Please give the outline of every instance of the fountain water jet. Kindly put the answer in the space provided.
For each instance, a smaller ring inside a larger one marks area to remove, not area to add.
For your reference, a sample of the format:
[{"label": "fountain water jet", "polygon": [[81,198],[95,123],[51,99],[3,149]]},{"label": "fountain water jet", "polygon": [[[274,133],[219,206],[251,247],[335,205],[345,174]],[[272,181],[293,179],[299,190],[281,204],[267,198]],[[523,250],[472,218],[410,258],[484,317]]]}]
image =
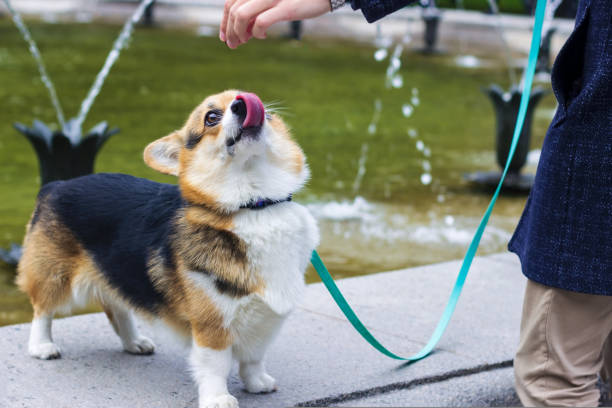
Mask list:
[{"label": "fountain water jet", "polygon": [[358,169],[356,177],[353,184],[353,191],[354,195],[357,195],[362,182],[364,176],[366,172],[366,167],[367,155],[369,148],[369,143],[362,143],[361,154],[358,163]]},{"label": "fountain water jet", "polygon": [[[409,28],[401,41],[396,44],[391,55],[385,74],[385,88],[403,88],[403,79],[399,71],[401,67],[401,57],[404,49],[404,45],[411,41]],[[416,148],[423,157],[421,164],[423,173],[419,177],[420,182],[425,186],[429,185],[433,182],[433,178],[431,174],[432,168],[431,163],[429,159],[431,155],[431,149],[425,145],[422,140],[416,140]],[[379,48],[374,52],[374,59],[377,61],[383,61],[388,55],[388,50],[393,43],[391,39],[382,35],[382,30],[380,24],[377,27],[377,35],[375,43]],[[364,143],[361,150],[361,154],[358,164],[357,176],[353,185],[353,193],[356,195],[361,184],[362,179],[365,174],[367,156],[369,145]],[[406,118],[410,118],[420,103],[419,93],[417,88],[412,88],[411,93],[410,101],[402,104],[401,109],[402,115]],[[377,124],[380,118],[382,107],[381,99],[376,99],[374,104],[375,108],[373,117],[368,127],[368,133],[371,135],[377,131]],[[417,131],[412,128],[408,128],[408,136],[413,139],[416,139]],[[386,198],[391,196],[390,187],[388,183],[384,185]],[[432,1],[428,7],[435,6]]]},{"label": "fountain water jet", "polygon": [[42,57],[36,44],[20,16],[13,8],[9,0],[3,0],[4,3],[11,16],[14,23],[22,35],[24,39],[28,44],[30,53],[31,53],[36,63],[43,83],[47,89],[59,123],[60,127],[64,127],[65,121],[62,108],[54,86],[46,70]]},{"label": "fountain water jet", "polygon": [[497,18],[497,22],[495,25],[497,31],[502,42],[505,53],[506,61],[509,73],[510,80],[511,84],[516,84],[516,75],[512,66],[512,58],[511,51],[504,32],[502,27],[500,15],[498,6],[495,0],[487,0],[491,11]]},{"label": "fountain water jet", "polygon": [[[143,0],[130,18],[124,25],[92,87],[82,104],[77,117],[66,122],[54,87],[45,68],[42,58],[36,44],[18,12],[11,5],[9,0],[3,0],[17,27],[27,43],[32,54],[38,66],[42,80],[48,90],[57,115],[60,130],[55,131],[40,121],[34,120],[32,128],[18,123],[14,125],[17,130],[24,134],[35,150],[39,163],[39,172],[42,185],[52,181],[72,178],[93,173],[96,155],[109,137],[118,132],[118,129],[110,129],[104,121],[95,126],[83,137],[82,126],[89,111],[101,89],[112,67],[131,36],[134,24],[141,19],[145,11],[155,0]],[[21,252],[18,246],[12,245],[11,250],[0,250],[0,259],[10,264],[17,265]]]},{"label": "fountain water jet", "polygon": [[550,62],[551,58],[550,51],[552,37],[556,31],[556,27],[552,25],[555,13],[563,1],[564,0],[549,0],[547,6],[544,18],[543,31],[542,39],[536,65],[536,74],[540,76],[542,74],[550,74]]},{"label": "fountain water jet", "polygon": [[89,111],[101,89],[113,65],[119,57],[121,51],[126,45],[131,36],[134,26],[142,17],[145,11],[155,0],[143,0],[130,18],[124,25],[109,54],[101,70],[98,74],[88,94],[82,103],[78,114],[74,121],[72,132],[78,132],[78,137],[80,137],[81,129],[83,123]]}]

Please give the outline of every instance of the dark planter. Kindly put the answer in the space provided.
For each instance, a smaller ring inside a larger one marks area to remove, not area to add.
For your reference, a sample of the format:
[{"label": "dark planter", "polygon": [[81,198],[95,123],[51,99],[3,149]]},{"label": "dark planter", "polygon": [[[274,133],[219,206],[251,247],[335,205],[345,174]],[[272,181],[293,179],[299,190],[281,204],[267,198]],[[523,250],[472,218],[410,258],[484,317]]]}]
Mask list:
[{"label": "dark planter", "polygon": [[536,66],[536,73],[551,73],[551,60],[550,51],[551,41],[553,36],[556,31],[556,28],[550,27],[543,36],[537,61]]},{"label": "dark planter", "polygon": [[[516,120],[518,113],[522,92],[515,86],[508,93],[496,85],[492,85],[482,90],[489,96],[494,108],[496,121],[495,147],[497,163],[503,171],[505,167],[512,140]],[[524,123],[514,156],[503,184],[503,192],[524,194],[530,191],[534,181],[534,174],[521,174],[521,169],[525,165],[530,148],[532,118],[536,107],[543,96],[549,92],[539,88],[534,88],[531,94],[529,104]],[[464,177],[467,181],[480,188],[484,188],[488,192],[496,188],[501,178],[502,170],[497,171],[468,173]]]},{"label": "dark planter", "polygon": [[[579,0],[563,0],[557,9],[555,13],[556,17],[563,18],[575,19],[576,14]],[[524,7],[527,14],[533,15],[535,10],[536,0],[523,0]]]},{"label": "dark planter", "polygon": [[[502,169],[505,167],[507,158],[510,148],[516,120],[518,114],[520,102],[522,94],[518,87],[513,87],[509,92],[505,92],[502,88],[497,85],[491,85],[483,90],[489,97],[494,107],[496,122],[496,130],[495,145],[497,162]],[[535,87],[531,93],[523,127],[516,150],[508,171],[512,173],[518,174],[526,162],[530,147],[531,130],[533,114],[541,98],[548,92],[539,87]]]},{"label": "dark planter", "polygon": [[96,155],[109,137],[118,132],[116,128],[110,130],[106,122],[100,123],[92,128],[85,136],[81,137],[75,132],[70,131],[70,121],[63,131],[53,131],[42,122],[35,119],[31,128],[19,123],[14,124],[15,128],[20,132],[25,135],[32,145],[36,153],[39,164],[39,171],[42,185],[55,180],[65,180],[93,173]]},{"label": "dark planter", "polygon": [[22,254],[22,247],[16,244],[12,243],[9,249],[0,248],[0,259],[10,265],[16,266]]},{"label": "dark planter", "polygon": [[301,40],[302,36],[302,21],[298,20],[296,21],[291,21],[289,24],[289,29],[288,38],[295,40]]},{"label": "dark planter", "polygon": [[425,25],[424,38],[424,47],[423,52],[428,53],[435,53],[438,36],[439,23],[441,18],[439,9],[435,6],[428,6],[423,9],[422,18]]},{"label": "dark planter", "polygon": [[154,11],[155,1],[152,2],[152,3],[145,8],[143,19],[143,22],[145,26],[153,26],[154,22]]}]

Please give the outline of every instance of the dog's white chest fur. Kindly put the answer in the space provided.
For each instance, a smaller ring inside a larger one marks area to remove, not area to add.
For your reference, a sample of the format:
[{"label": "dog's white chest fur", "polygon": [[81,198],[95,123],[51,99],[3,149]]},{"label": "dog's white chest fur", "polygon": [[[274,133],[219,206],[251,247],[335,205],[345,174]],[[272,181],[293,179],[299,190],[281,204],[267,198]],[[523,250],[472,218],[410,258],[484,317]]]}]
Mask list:
[{"label": "dog's white chest fur", "polygon": [[235,216],[232,231],[246,244],[249,269],[260,276],[263,282],[263,292],[241,297],[236,297],[218,292],[212,276],[194,271],[189,274],[194,283],[207,293],[222,314],[225,326],[229,328],[237,343],[249,343],[259,336],[273,330],[296,305],[301,299],[305,287],[304,274],[311,257],[312,250],[318,245],[319,233],[315,220],[305,207],[293,202],[285,202],[257,210],[243,210]]},{"label": "dog's white chest fur", "polygon": [[288,202],[278,204],[259,210],[244,210],[235,217],[233,232],[239,236],[247,245],[247,257],[252,270],[256,271],[263,280],[264,286],[263,303],[276,313],[282,315],[288,313],[300,299],[305,286],[303,275],[310,260],[312,250],[317,246],[319,238],[318,228],[315,221],[306,208],[296,203]]},{"label": "dog's white chest fur", "polygon": [[263,280],[263,294],[252,294],[238,301],[229,325],[234,341],[234,353],[240,360],[249,360],[258,355],[258,350],[266,348],[270,341],[274,338],[287,314],[292,310],[301,299],[305,286],[303,275],[311,257],[311,253],[318,243],[319,235],[315,221],[305,208],[295,203],[282,203],[260,210],[243,211],[234,221],[234,231],[247,245],[247,257],[252,269],[258,273]]}]

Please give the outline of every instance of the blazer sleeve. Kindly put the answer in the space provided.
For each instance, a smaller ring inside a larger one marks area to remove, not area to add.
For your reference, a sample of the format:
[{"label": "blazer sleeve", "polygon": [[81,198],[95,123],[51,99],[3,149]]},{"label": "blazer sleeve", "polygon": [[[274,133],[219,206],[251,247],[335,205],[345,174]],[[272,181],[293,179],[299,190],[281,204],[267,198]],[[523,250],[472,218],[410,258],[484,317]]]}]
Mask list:
[{"label": "blazer sleeve", "polygon": [[361,9],[364,16],[369,23],[375,22],[385,16],[392,13],[409,4],[414,2],[416,0],[350,0],[350,4],[354,11],[355,10]]}]

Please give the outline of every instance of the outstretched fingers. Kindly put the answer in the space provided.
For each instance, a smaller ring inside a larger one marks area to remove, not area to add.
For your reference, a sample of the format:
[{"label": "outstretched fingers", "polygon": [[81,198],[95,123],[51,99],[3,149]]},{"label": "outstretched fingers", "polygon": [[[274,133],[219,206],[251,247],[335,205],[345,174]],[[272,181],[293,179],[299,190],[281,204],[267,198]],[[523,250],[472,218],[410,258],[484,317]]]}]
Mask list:
[{"label": "outstretched fingers", "polygon": [[279,0],[257,0],[255,1],[248,1],[240,5],[235,11],[232,29],[235,36],[239,39],[240,43],[246,43],[251,36],[250,28],[253,26],[254,22],[258,16],[278,6],[279,4]]},{"label": "outstretched fingers", "polygon": [[234,48],[246,42],[253,37],[261,39],[266,38],[266,32],[271,25],[283,21],[301,20],[316,17],[331,11],[330,0],[226,0],[223,18],[221,23],[219,36],[230,48]]},{"label": "outstretched fingers", "polygon": [[291,20],[291,9],[287,8],[286,3],[282,3],[278,6],[264,11],[255,18],[252,29],[252,33],[253,37],[260,39],[266,38],[267,29],[274,24],[278,22]]},{"label": "outstretched fingers", "polygon": [[223,15],[222,20],[220,26],[219,37],[221,41],[226,42],[227,38],[226,33],[227,29],[227,25],[231,8],[235,2],[237,0],[226,0],[225,2]]}]

